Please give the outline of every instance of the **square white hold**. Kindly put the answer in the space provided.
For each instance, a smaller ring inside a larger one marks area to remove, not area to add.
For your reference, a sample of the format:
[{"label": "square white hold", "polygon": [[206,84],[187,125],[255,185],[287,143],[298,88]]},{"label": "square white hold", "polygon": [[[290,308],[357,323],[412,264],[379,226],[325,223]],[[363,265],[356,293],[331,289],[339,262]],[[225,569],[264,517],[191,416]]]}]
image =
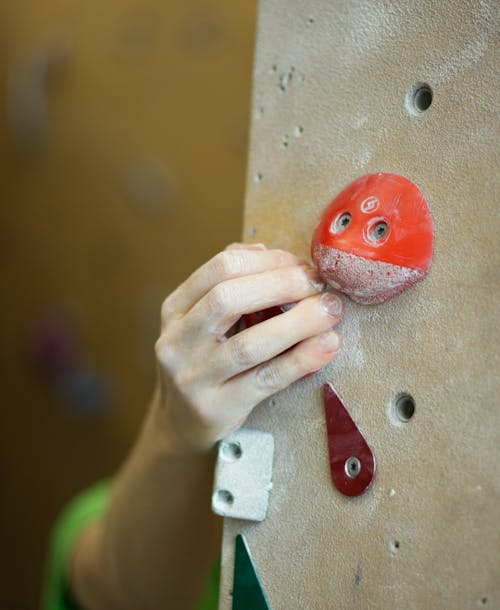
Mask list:
[{"label": "square white hold", "polygon": [[221,516],[253,521],[263,521],[267,514],[272,483],[274,447],[274,438],[272,434],[256,430],[242,428],[219,442],[212,501],[212,511]]}]

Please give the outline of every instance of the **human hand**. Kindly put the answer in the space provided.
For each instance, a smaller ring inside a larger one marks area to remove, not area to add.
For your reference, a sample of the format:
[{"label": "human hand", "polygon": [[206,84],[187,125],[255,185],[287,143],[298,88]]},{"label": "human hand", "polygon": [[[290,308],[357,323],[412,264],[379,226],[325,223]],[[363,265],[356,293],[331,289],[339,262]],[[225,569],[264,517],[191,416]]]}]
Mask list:
[{"label": "human hand", "polygon": [[[286,251],[268,250],[262,245],[233,244],[198,269],[165,300],[162,306],[162,321],[161,334],[155,346],[159,372],[157,396],[158,408],[162,411],[167,437],[176,452],[199,452],[209,449],[213,444],[239,427],[258,403],[306,375],[323,367],[335,358],[341,346],[341,337],[331,328],[339,322],[343,311],[342,301],[335,294],[324,292],[325,287],[315,271],[307,262]],[[242,315],[287,303],[296,303],[292,308],[279,315],[231,336],[231,331]]]}]

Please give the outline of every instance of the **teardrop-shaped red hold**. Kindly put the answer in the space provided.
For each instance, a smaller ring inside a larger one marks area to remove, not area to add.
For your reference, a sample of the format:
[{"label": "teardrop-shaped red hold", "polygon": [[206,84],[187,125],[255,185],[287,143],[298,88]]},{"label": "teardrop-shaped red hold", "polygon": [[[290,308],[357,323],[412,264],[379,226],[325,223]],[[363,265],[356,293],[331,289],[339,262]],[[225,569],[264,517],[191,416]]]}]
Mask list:
[{"label": "teardrop-shaped red hold", "polygon": [[343,403],[331,384],[327,383],[323,387],[323,395],[327,430],[330,467],[333,484],[343,494],[347,496],[356,496],[365,492],[371,485],[375,477],[376,463],[373,452],[348,412]]},{"label": "teardrop-shaped red hold", "polygon": [[375,304],[384,302],[420,281],[427,275],[431,266],[434,238],[432,221],[428,205],[420,189],[409,179],[396,174],[379,172],[360,177],[348,186],[327,206],[313,235],[311,247],[311,255],[320,275],[332,287],[339,290],[358,302],[364,304]]}]

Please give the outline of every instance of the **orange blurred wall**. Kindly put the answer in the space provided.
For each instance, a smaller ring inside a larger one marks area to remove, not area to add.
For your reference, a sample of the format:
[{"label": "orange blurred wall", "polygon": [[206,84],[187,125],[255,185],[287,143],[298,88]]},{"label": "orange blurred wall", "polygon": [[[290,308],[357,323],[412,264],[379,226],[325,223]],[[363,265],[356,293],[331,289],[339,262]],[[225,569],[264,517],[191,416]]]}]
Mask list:
[{"label": "orange blurred wall", "polygon": [[[100,477],[112,474],[127,452],[146,409],[155,378],[153,351],[162,299],[195,268],[229,242],[240,238],[255,19],[255,2],[133,0],[86,2],[71,0],[4,0],[0,5],[0,85],[2,99],[0,129],[0,268],[3,287],[1,326],[0,491],[0,607],[33,609],[38,603],[43,561],[49,528],[60,508],[75,492]],[[87,391],[105,395],[103,412],[84,415],[70,393],[65,395],[33,356],[33,347],[46,330],[47,320],[61,320],[76,353],[77,366],[95,376],[97,386]]]}]

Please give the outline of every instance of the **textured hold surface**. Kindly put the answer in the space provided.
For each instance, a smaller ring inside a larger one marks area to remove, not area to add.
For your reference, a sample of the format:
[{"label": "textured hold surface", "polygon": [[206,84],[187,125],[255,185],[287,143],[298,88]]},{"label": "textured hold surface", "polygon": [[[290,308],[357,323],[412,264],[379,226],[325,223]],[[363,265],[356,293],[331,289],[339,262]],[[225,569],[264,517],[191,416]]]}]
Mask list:
[{"label": "textured hold surface", "polygon": [[[273,608],[319,610],[363,608],[401,609],[500,607],[498,516],[500,486],[493,466],[499,459],[498,369],[498,293],[499,287],[497,135],[493,127],[498,113],[498,84],[495,50],[496,2],[390,2],[312,0],[305,5],[297,0],[267,0],[261,3],[254,80],[253,112],[244,236],[307,256],[312,233],[326,201],[362,173],[389,171],[407,176],[421,187],[431,209],[436,239],[432,271],[425,280],[384,305],[369,308],[348,301],[341,328],[344,344],[339,358],[330,367],[258,406],[247,425],[274,433],[275,441],[274,488],[266,522],[254,525],[225,521],[220,610],[230,609],[234,535],[245,533]],[[331,486],[321,392],[323,382],[332,382],[377,453],[377,478],[369,492],[353,500],[342,496]],[[434,92],[431,107],[417,116],[407,111],[406,93],[418,82],[428,83]],[[403,391],[415,399],[415,414],[406,424],[393,417],[392,402]],[[281,148],[282,138],[298,125],[303,127],[301,138],[289,137],[286,149]],[[294,67],[284,92],[279,79]]]},{"label": "textured hold surface", "polygon": [[409,268],[380,261],[374,261],[316,243],[312,246],[312,256],[322,277],[333,288],[340,290],[357,302],[363,304],[378,304],[390,299],[421,280],[426,275],[422,270]]},{"label": "textured hold surface", "polygon": [[312,259],[320,274],[331,286],[340,290],[356,301],[365,304],[378,304],[388,300],[424,278],[430,269],[433,250],[433,228],[429,209],[421,190],[407,177],[385,172],[378,172],[358,178],[341,191],[326,207],[312,237],[311,248]]},{"label": "textured hold surface", "polygon": [[[378,172],[365,175],[358,178],[342,190],[327,206],[313,235],[313,243],[319,243],[374,260],[425,270],[430,269],[433,243],[432,221],[427,203],[420,189],[410,180],[403,176],[386,172]],[[382,233],[375,230],[382,227]]]},{"label": "textured hold surface", "polygon": [[272,486],[274,443],[272,435],[261,431],[241,428],[224,439],[219,446],[214,479],[214,490],[212,500],[212,510],[217,514],[228,517],[256,521],[261,521],[265,519],[267,513]]}]

